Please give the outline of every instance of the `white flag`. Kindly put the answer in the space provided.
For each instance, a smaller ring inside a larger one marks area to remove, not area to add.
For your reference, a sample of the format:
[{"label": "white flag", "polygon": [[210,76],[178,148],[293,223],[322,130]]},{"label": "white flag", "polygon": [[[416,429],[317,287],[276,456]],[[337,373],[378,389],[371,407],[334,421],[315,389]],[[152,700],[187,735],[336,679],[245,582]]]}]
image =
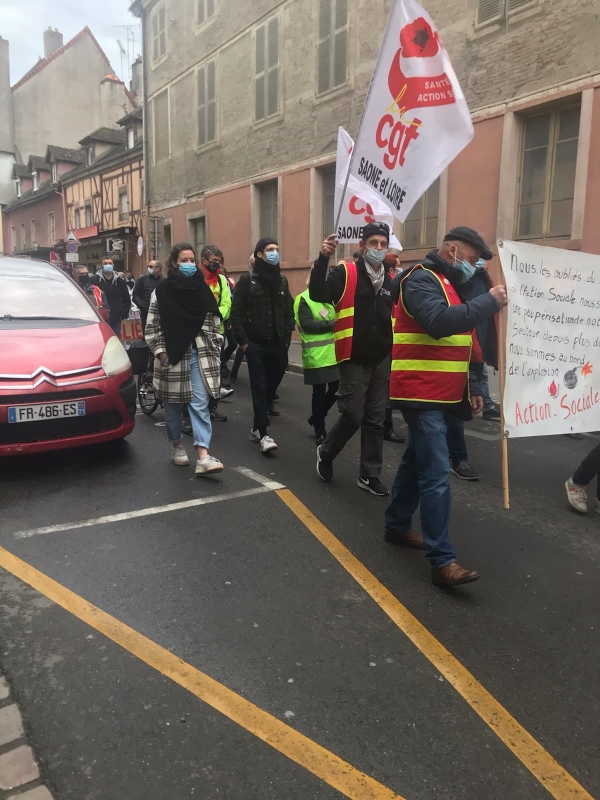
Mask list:
[{"label": "white flag", "polygon": [[362,118],[351,168],[352,175],[371,186],[402,223],[414,205],[446,167],[469,142],[474,134],[469,109],[441,39],[429,14],[414,0],[395,0],[385,32],[376,68]]},{"label": "white flag", "polygon": [[[390,210],[375,190],[350,175],[336,233],[340,243],[355,243],[361,240],[363,227],[370,222],[383,222],[387,224],[392,232],[394,217]],[[344,128],[339,127],[337,149],[334,209],[336,216],[340,208],[350,162],[351,154],[354,144],[353,140]],[[401,250],[402,246],[394,234],[390,232],[390,247]]]}]

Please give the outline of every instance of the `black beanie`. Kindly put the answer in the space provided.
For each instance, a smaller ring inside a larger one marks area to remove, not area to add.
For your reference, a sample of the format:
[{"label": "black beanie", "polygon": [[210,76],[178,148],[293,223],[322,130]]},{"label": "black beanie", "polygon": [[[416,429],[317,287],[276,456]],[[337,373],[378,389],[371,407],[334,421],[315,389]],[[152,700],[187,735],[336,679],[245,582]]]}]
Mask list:
[{"label": "black beanie", "polygon": [[254,250],[254,257],[256,258],[258,252],[264,252],[265,247],[271,244],[278,245],[278,241],[272,237],[264,237],[258,241]]},{"label": "black beanie", "polygon": [[372,222],[364,226],[362,233],[362,241],[366,242],[369,237],[376,235],[382,235],[386,237],[389,244],[390,232],[389,226],[385,223],[377,222]]}]

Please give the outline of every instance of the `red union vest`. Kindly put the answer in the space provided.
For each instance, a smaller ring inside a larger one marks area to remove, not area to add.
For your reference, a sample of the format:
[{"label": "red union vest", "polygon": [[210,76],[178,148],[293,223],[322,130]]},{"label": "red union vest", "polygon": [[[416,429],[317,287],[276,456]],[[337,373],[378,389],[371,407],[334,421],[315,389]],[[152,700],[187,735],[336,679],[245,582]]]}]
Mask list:
[{"label": "red union vest", "polygon": [[102,292],[98,286],[92,284],[92,288],[95,301],[98,308],[103,308],[102,297]]},{"label": "red union vest", "polygon": [[[413,270],[402,281],[399,301],[395,308],[390,391],[390,399],[431,403],[458,403],[462,400],[467,381],[472,342],[471,332],[457,334],[436,340],[427,335],[405,308],[403,300],[403,287]],[[414,269],[425,269],[438,280],[448,305],[460,305],[462,301],[453,286],[443,277],[421,265],[417,265]]]},{"label": "red union vest", "polygon": [[344,291],[339,301],[335,306],[335,312],[334,337],[336,358],[338,363],[350,359],[352,352],[354,317],[354,308],[357,283],[357,268],[355,262],[345,262],[346,281]]}]

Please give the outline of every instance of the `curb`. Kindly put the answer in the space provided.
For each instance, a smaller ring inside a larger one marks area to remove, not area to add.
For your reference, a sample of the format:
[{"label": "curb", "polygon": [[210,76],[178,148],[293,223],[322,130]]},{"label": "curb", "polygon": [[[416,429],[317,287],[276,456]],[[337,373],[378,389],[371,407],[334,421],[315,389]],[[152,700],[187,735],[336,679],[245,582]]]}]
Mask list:
[{"label": "curb", "polygon": [[303,375],[304,371],[302,365],[292,363],[288,363],[288,367],[286,371],[301,375]]}]

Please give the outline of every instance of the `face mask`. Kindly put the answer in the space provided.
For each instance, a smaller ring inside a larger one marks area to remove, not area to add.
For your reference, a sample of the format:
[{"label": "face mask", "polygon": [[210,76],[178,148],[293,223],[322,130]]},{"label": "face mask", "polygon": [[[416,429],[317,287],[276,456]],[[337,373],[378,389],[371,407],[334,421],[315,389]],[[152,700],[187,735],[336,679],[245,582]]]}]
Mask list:
[{"label": "face mask", "polygon": [[78,276],[78,282],[80,286],[85,287],[88,285],[90,278],[89,274],[83,274]]},{"label": "face mask", "polygon": [[465,283],[469,281],[475,273],[476,267],[472,266],[468,261],[464,260],[460,262],[455,261],[454,266],[462,272],[461,283]]},{"label": "face mask", "polygon": [[186,277],[191,277],[197,272],[197,268],[195,264],[189,263],[179,263],[179,269],[180,273]]},{"label": "face mask", "polygon": [[280,261],[279,251],[269,251],[265,253],[265,261],[271,265],[275,266],[279,265]]},{"label": "face mask", "polygon": [[114,272],[114,267],[111,263],[111,265],[106,264],[108,265],[103,265],[102,269],[104,273],[108,275],[112,275]]},{"label": "face mask", "polygon": [[212,261],[208,261],[207,270],[208,268],[209,272],[214,273],[218,272],[221,266],[220,262]]},{"label": "face mask", "polygon": [[476,268],[483,268],[485,264],[485,260],[482,258],[480,258],[476,263]]},{"label": "face mask", "polygon": [[152,276],[154,274],[154,270],[153,268],[149,266],[147,269],[148,274]]},{"label": "face mask", "polygon": [[371,266],[375,268],[379,267],[382,263],[386,255],[387,251],[385,250],[378,250],[371,248],[367,248],[365,258]]}]

